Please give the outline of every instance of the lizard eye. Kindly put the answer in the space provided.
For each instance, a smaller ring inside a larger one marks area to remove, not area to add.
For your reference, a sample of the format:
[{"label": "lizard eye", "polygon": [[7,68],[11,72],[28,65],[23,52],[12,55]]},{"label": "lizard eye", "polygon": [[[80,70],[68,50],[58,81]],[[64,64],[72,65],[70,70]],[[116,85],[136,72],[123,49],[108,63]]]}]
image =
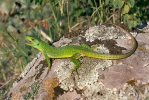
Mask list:
[{"label": "lizard eye", "polygon": [[39,45],[39,43],[36,44]]}]

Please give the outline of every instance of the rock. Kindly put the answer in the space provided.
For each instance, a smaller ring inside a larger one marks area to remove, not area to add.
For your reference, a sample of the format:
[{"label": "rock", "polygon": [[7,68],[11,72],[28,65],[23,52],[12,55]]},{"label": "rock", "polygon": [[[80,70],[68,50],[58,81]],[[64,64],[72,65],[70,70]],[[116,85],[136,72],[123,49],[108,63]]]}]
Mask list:
[{"label": "rock", "polygon": [[[9,92],[6,99],[17,100],[26,100],[30,99],[39,100],[51,100],[53,99],[62,100],[119,100],[145,99],[149,98],[149,92],[148,94],[149,88],[148,86],[149,82],[149,41],[148,43],[149,37],[149,32],[144,33],[133,33],[138,43],[138,48],[134,54],[127,58],[119,60],[102,60],[93,58],[83,57],[79,58],[82,64],[77,70],[73,72],[73,69],[75,65],[71,62],[69,58],[65,59],[52,59],[52,66],[49,72],[47,66],[45,59],[41,53],[38,54],[36,58],[32,59],[34,60],[28,64],[20,76],[13,84],[13,86]],[[121,53],[129,50],[132,46],[128,36],[119,30],[112,26],[108,27],[104,25],[99,26],[95,26],[83,31],[76,37],[75,33],[73,38],[73,34],[66,35],[58,41],[54,43],[55,46],[74,45],[78,45],[84,43],[91,45],[98,45],[97,52],[102,53]]]}]

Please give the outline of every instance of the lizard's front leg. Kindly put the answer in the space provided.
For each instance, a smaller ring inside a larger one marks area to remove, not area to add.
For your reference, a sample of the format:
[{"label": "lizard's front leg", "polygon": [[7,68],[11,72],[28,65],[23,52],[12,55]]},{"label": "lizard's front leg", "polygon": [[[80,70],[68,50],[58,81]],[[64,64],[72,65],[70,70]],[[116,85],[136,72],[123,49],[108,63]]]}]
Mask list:
[{"label": "lizard's front leg", "polygon": [[44,49],[43,54],[46,60],[48,67],[49,71],[51,67],[51,61],[47,54],[45,50]]},{"label": "lizard's front leg", "polygon": [[71,60],[76,66],[74,68],[74,70],[76,70],[81,66],[81,62],[78,60],[81,56],[81,54],[79,53],[74,54],[71,58]]}]

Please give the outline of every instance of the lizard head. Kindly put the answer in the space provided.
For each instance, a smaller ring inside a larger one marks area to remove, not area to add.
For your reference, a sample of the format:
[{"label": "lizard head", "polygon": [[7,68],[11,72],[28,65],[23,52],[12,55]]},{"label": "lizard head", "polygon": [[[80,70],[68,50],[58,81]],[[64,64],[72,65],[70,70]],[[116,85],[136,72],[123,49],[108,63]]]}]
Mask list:
[{"label": "lizard head", "polygon": [[41,40],[28,36],[27,35],[26,39],[31,42],[29,43],[25,43],[28,45],[37,49],[41,52],[42,52],[45,57],[47,61],[48,66],[50,67],[50,65],[51,65],[46,51],[44,50],[47,48],[45,48],[48,44],[45,42]]},{"label": "lizard head", "polygon": [[26,44],[32,47],[36,48],[40,51],[42,52],[43,49],[40,43],[41,43],[42,40],[39,40],[35,38],[28,36],[27,35],[26,39],[31,42],[27,43]]}]

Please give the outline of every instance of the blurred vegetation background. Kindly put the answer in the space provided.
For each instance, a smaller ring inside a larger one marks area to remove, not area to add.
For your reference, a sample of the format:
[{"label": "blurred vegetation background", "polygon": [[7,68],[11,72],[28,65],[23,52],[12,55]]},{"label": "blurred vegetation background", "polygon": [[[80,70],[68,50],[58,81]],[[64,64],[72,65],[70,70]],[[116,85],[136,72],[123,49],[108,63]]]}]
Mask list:
[{"label": "blurred vegetation background", "polygon": [[98,25],[108,22],[118,23],[122,22],[128,24],[129,28],[135,27],[139,23],[144,20],[149,20],[149,4],[148,0],[5,0],[1,0],[0,3],[0,100],[4,98],[8,92],[12,85],[14,81],[20,74],[23,70],[26,65],[35,57],[38,52],[37,50],[25,45],[26,40],[25,39],[26,36],[29,35],[36,37],[45,39],[49,39],[51,42],[57,39],[65,33],[68,32],[72,32],[82,28],[87,25],[91,26]]}]

